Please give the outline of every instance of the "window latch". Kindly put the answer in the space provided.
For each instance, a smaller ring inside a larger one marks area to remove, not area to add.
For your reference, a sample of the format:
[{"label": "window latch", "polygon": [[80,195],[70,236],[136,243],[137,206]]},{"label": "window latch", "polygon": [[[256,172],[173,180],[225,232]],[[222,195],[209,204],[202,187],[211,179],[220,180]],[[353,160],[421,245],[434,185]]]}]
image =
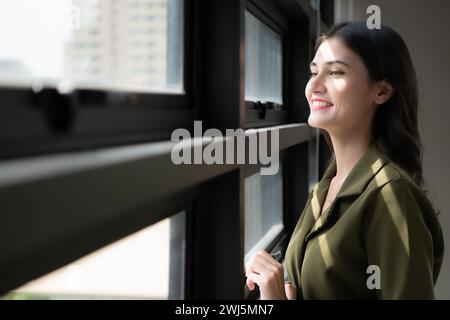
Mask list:
[{"label": "window latch", "polygon": [[60,133],[69,131],[73,124],[75,116],[75,111],[73,103],[69,94],[63,94],[52,88],[45,88],[34,95],[34,99],[37,106],[41,109],[49,127],[54,132]]},{"label": "window latch", "polygon": [[255,108],[258,110],[259,118],[260,119],[264,120],[265,119],[267,114],[267,110],[271,110],[278,111],[282,110],[282,105],[275,102],[267,101],[255,101],[254,104],[255,104]]},{"label": "window latch", "polygon": [[256,100],[255,105],[256,109],[258,110],[259,118],[260,119],[265,119],[267,111],[267,102],[257,101]]}]

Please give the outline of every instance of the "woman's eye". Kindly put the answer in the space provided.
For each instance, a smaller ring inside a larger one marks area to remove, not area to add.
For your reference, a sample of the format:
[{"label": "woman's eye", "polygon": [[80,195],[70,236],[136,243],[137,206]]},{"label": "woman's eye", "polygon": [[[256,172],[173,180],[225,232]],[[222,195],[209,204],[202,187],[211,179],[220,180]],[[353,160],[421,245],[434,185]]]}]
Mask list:
[{"label": "woman's eye", "polygon": [[345,73],[341,71],[330,71],[329,74],[332,75],[342,75]]},{"label": "woman's eye", "polygon": [[[343,75],[344,73],[345,72],[334,70],[333,71],[329,71],[328,74],[331,75]],[[310,72],[309,75],[310,78],[317,76],[318,73],[316,72]]]}]

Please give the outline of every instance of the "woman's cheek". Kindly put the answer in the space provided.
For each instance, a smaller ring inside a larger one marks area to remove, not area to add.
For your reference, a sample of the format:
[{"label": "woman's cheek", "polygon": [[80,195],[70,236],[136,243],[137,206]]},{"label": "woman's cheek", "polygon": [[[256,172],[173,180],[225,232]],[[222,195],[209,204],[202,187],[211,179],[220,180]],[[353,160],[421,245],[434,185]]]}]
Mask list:
[{"label": "woman's cheek", "polygon": [[346,91],[351,91],[351,83],[350,83],[344,79],[334,79],[332,82],[331,86],[333,87],[336,94],[344,94],[348,92]]}]

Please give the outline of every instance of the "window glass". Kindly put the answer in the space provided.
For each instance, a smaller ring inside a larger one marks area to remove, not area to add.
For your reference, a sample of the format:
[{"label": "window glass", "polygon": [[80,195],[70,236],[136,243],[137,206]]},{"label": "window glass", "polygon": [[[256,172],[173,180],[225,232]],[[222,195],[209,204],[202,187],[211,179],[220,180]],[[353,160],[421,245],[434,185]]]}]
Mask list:
[{"label": "window glass", "polygon": [[45,276],[31,282],[7,295],[6,299],[150,299],[182,299],[183,285],[184,281],[185,213],[181,212],[103,248]]},{"label": "window glass", "polygon": [[179,92],[183,90],[182,78],[183,46],[183,0],[7,0],[0,0],[0,37],[2,44],[0,51],[0,85],[40,85],[61,86],[65,88],[77,87],[104,88],[166,92],[170,91]]},{"label": "window glass", "polygon": [[282,229],[283,213],[283,191],[282,166],[276,175],[262,175],[258,173],[248,177],[245,180],[245,250],[246,256],[251,255],[253,251],[265,248]]},{"label": "window glass", "polygon": [[282,104],[282,40],[280,36],[250,13],[246,11],[245,16],[245,46],[246,50],[245,71],[245,83],[246,87],[245,92],[245,99],[252,101],[268,101]]}]

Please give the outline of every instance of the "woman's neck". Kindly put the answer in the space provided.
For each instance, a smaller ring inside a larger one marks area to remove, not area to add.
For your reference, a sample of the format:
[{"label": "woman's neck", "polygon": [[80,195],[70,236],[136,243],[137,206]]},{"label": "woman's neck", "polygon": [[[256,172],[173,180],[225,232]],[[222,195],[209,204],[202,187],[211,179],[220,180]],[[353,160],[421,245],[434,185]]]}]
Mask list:
[{"label": "woman's neck", "polygon": [[333,146],[336,162],[336,176],[335,178],[337,183],[342,183],[353,168],[363,155],[368,148],[371,142],[371,134],[362,134],[358,133],[345,136],[339,136],[331,134],[330,135]]}]

